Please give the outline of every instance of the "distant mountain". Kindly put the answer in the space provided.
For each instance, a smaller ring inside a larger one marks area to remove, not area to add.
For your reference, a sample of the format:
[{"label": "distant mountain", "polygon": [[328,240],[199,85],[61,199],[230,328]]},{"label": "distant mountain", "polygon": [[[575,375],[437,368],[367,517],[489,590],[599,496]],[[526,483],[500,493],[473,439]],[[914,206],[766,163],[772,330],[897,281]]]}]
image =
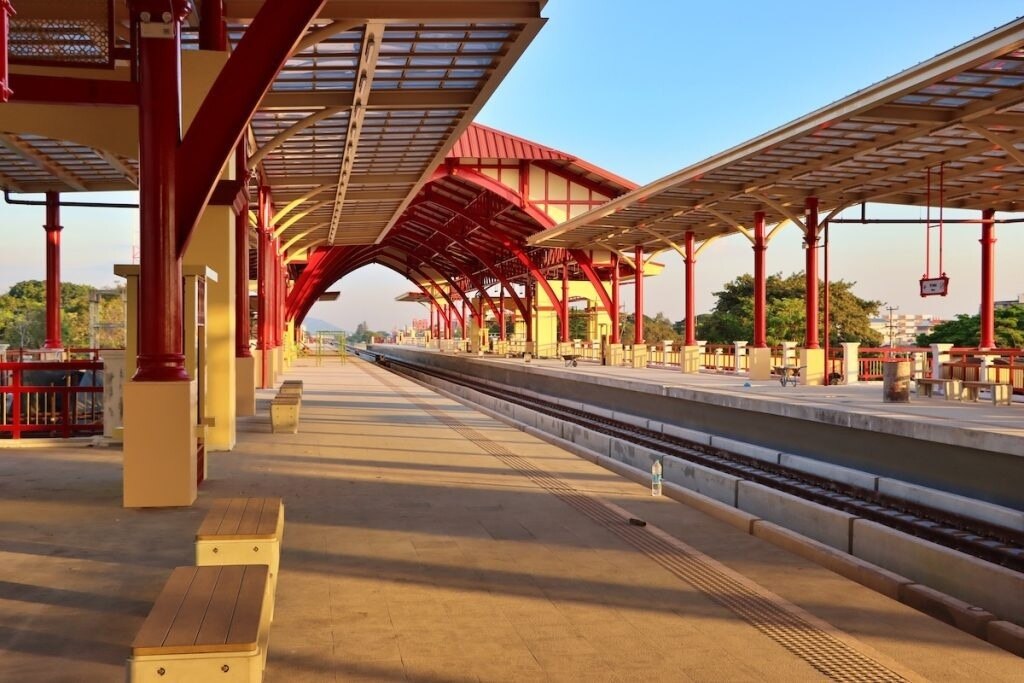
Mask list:
[{"label": "distant mountain", "polygon": [[321,319],[313,318],[306,318],[303,323],[303,325],[309,333],[314,333],[322,331],[337,331],[341,328],[336,324]]}]

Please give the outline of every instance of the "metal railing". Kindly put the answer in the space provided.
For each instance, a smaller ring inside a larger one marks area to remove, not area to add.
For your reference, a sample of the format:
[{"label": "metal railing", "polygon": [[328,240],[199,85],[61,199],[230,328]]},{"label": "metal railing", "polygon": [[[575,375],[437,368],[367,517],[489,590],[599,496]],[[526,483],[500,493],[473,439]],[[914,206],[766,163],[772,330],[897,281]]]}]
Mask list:
[{"label": "metal railing", "polygon": [[0,362],[0,438],[19,439],[25,437],[62,437],[97,435],[103,433],[103,388],[102,384],[103,364],[98,361],[71,361],[67,362]]}]

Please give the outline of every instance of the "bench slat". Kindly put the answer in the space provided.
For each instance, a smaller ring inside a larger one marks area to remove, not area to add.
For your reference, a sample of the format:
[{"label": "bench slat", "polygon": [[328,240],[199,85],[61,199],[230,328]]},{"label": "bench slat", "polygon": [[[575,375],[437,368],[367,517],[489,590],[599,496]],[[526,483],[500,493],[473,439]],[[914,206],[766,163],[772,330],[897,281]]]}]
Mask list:
[{"label": "bench slat", "polygon": [[167,635],[163,643],[163,647],[189,647],[195,645],[198,634],[206,614],[219,574],[211,572],[197,572],[185,597],[181,604]]},{"label": "bench slat", "polygon": [[132,646],[133,656],[169,655],[220,652],[247,652],[257,648],[261,615],[268,577],[268,567],[264,565],[230,565],[176,568],[135,639]]},{"label": "bench slat", "polygon": [[281,498],[265,498],[264,505],[262,513],[256,533],[257,536],[271,536],[277,533],[278,520],[280,516],[281,502]]},{"label": "bench slat", "polygon": [[216,586],[206,614],[196,639],[196,643],[215,645],[222,645],[229,642],[229,633],[236,605],[239,599],[244,567],[235,565],[224,567],[218,578]]},{"label": "bench slat", "polygon": [[[260,539],[268,540],[275,537],[282,506],[280,496],[267,498],[239,498],[218,500],[202,523],[196,535],[196,541],[213,540]],[[222,507],[225,512],[221,514]]]},{"label": "bench slat", "polygon": [[265,565],[247,565],[240,587],[234,615],[228,636],[228,642],[242,642],[251,643],[255,646],[257,642],[260,623],[260,607],[265,594],[269,568]]},{"label": "bench slat", "polygon": [[252,535],[256,533],[263,510],[266,498],[249,498],[246,501],[243,513],[235,530],[224,529],[230,533],[235,533],[239,535]]},{"label": "bench slat", "polygon": [[178,567],[173,571],[132,644],[133,652],[137,654],[145,654],[154,649],[159,651],[165,640],[195,575],[195,567]]},{"label": "bench slat", "polygon": [[197,536],[215,535],[221,524],[228,509],[231,499],[223,498],[217,498],[214,502],[209,512],[208,512],[200,526]]}]

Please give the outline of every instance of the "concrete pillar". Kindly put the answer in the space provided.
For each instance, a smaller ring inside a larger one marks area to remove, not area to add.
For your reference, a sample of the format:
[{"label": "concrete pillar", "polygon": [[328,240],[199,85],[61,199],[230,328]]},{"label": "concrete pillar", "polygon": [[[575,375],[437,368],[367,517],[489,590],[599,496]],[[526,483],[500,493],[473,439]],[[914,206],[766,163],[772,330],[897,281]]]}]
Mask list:
[{"label": "concrete pillar", "polygon": [[124,401],[123,396],[126,379],[125,360],[125,350],[104,350],[101,354],[101,359],[103,363],[103,378],[104,436],[119,441],[123,439],[123,419]]},{"label": "concrete pillar", "polygon": [[744,365],[743,361],[747,354],[747,350],[748,342],[744,341],[735,341],[734,344],[735,349],[734,366],[734,371],[738,374],[744,372]]},{"label": "concrete pillar", "polygon": [[911,370],[913,378],[925,377],[926,363],[926,352],[916,352],[912,354],[912,366]]},{"label": "concrete pillar", "polygon": [[766,347],[756,347],[747,349],[749,359],[748,364],[749,369],[748,373],[750,380],[771,380],[772,370],[771,348]]},{"label": "concrete pillar", "polygon": [[198,224],[184,256],[185,268],[206,266],[217,273],[217,279],[205,282],[206,298],[205,325],[206,380],[203,395],[203,415],[207,425],[205,443],[207,451],[227,451],[234,447],[236,440],[236,360],[237,340],[236,336],[237,306],[235,279],[236,271],[236,240],[235,215],[232,206],[207,206]]},{"label": "concrete pillar", "polygon": [[981,365],[979,369],[979,381],[996,381],[996,373],[993,367],[993,362],[1000,357],[997,355],[982,355],[977,357],[981,359]]},{"label": "concrete pillar", "polygon": [[859,382],[859,349],[860,343],[856,342],[845,342],[841,344],[843,351],[843,362],[842,369],[843,381],[849,385],[855,384]]},{"label": "concrete pillar", "polygon": [[783,366],[789,366],[796,365],[798,360],[797,353],[797,343],[790,341],[782,341],[782,354]]},{"label": "concrete pillar", "polygon": [[798,365],[804,367],[800,376],[800,384],[810,386],[820,386],[825,384],[824,369],[824,349],[820,348],[800,348]]},{"label": "concrete pillar", "polygon": [[954,345],[949,343],[939,343],[931,345],[932,378],[939,379],[943,378],[942,369],[943,364],[951,362],[951,357],[950,352]]}]

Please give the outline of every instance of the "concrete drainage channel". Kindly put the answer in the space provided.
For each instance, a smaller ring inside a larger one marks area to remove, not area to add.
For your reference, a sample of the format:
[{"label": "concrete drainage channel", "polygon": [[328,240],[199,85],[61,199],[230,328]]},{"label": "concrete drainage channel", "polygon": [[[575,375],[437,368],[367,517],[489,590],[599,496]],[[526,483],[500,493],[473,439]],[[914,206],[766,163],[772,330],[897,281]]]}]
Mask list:
[{"label": "concrete drainage channel", "polygon": [[[1024,574],[999,566],[870,521],[678,458],[657,452],[427,374],[402,367],[403,374],[643,485],[649,484],[653,460],[663,458],[664,495],[783,548],[1024,658],[1024,606]],[[669,425],[660,425],[664,433],[834,478],[868,488],[900,493],[909,500],[949,508],[1015,529],[1024,528],[1024,514],[1015,511],[753,445]],[[593,412],[654,429],[656,424],[646,419],[594,408]],[[578,409],[580,404],[563,402]]]}]

